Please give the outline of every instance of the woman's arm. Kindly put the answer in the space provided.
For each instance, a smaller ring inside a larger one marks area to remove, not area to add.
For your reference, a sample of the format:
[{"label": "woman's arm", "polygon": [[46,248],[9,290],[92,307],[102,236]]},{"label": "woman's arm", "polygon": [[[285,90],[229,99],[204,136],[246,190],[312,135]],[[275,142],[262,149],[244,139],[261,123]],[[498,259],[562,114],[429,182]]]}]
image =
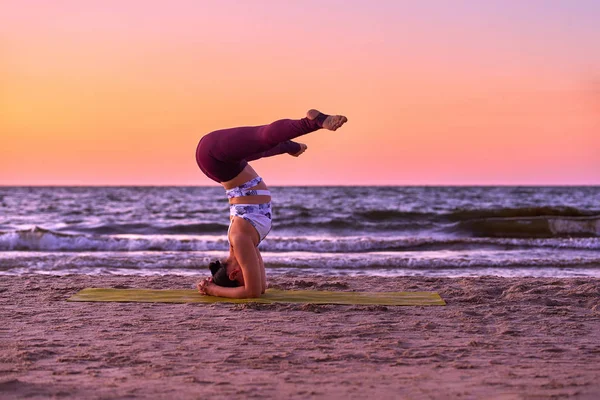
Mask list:
[{"label": "woman's arm", "polygon": [[264,294],[267,288],[266,272],[263,259],[259,250],[256,246],[255,249],[259,262],[260,271],[261,277],[261,293]]},{"label": "woman's arm", "polygon": [[242,271],[244,278],[244,286],[232,288],[219,286],[209,281],[205,281],[203,285],[199,285],[199,290],[208,295],[220,297],[235,298],[252,298],[259,297],[263,291],[262,279],[259,259],[252,238],[248,235],[240,232],[235,234],[230,234],[230,242]]}]

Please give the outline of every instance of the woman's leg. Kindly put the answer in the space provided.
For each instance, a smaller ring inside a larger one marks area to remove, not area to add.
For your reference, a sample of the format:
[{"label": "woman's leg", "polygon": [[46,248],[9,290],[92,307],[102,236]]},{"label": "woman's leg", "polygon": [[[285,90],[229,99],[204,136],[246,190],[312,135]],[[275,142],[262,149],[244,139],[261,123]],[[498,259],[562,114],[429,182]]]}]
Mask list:
[{"label": "woman's leg", "polygon": [[320,113],[313,119],[305,118],[298,120],[285,119],[279,120],[267,125],[252,127],[244,127],[227,129],[214,132],[213,134],[218,135],[215,146],[212,150],[212,154],[218,159],[222,161],[233,162],[244,160],[248,158],[257,159],[256,154],[265,153],[281,144],[289,141],[295,138],[322,128],[327,115]]},{"label": "woman's leg", "polygon": [[201,139],[196,151],[196,160],[202,171],[210,178],[217,182],[225,182],[231,180],[241,172],[247,164],[247,160],[253,160],[263,157],[286,153],[295,154],[300,151],[299,144],[290,141],[294,138],[322,128],[335,131],[347,121],[347,117],[339,115],[331,116],[323,114],[316,110],[309,110],[306,118],[295,120],[288,119],[276,121],[271,124],[262,126],[233,128],[212,132]]},{"label": "woman's leg", "polygon": [[291,154],[291,155],[299,153],[302,149],[300,144],[290,140],[283,142],[278,144],[270,149],[269,150],[252,154],[246,157],[245,160],[249,162],[250,161],[256,160],[261,158],[270,157],[282,154]]}]

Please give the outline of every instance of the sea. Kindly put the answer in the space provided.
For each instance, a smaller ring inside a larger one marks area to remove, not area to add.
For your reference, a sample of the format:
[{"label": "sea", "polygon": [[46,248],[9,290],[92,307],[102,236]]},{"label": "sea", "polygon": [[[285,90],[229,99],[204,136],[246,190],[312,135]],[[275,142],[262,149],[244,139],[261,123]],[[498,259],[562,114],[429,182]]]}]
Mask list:
[{"label": "sea", "polygon": [[[274,224],[269,236],[259,246],[269,275],[300,276],[411,276],[451,277],[493,275],[511,277],[600,277],[600,186],[575,187],[449,186],[312,186],[308,187],[271,187]],[[0,187],[0,275],[43,274],[105,274],[150,275],[175,274],[203,277],[209,274],[207,267],[209,261],[227,256],[228,203],[222,188],[216,185],[209,187]]]}]

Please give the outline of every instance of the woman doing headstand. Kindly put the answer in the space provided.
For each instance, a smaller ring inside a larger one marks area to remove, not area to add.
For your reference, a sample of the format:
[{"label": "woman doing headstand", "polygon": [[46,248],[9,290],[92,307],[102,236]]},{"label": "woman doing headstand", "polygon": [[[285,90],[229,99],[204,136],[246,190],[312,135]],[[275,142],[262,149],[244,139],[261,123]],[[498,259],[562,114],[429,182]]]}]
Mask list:
[{"label": "woman doing headstand", "polygon": [[259,297],[266,289],[266,277],[264,264],[257,246],[267,235],[271,229],[272,222],[270,193],[264,181],[247,162],[284,153],[297,157],[305,151],[307,146],[290,140],[322,128],[334,131],[348,121],[345,116],[323,114],[316,110],[309,110],[306,117],[299,120],[282,119],[265,126],[242,127],[220,130],[209,133],[200,140],[196,152],[196,158],[198,165],[204,174],[224,187],[230,204],[230,221],[228,236],[230,245],[228,258],[223,261],[211,262],[209,266],[212,276],[199,282],[197,286],[200,293],[207,295],[234,298]]}]

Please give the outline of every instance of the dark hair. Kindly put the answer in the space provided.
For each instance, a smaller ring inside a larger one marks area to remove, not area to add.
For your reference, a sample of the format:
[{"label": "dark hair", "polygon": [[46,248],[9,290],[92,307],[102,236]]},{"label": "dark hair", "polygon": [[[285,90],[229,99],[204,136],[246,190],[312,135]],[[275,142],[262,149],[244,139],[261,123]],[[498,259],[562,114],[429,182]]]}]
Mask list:
[{"label": "dark hair", "polygon": [[209,268],[213,277],[213,281],[216,285],[226,287],[237,287],[241,285],[238,282],[230,279],[227,273],[227,264],[226,262],[222,264],[220,261],[214,261],[209,264]]}]

